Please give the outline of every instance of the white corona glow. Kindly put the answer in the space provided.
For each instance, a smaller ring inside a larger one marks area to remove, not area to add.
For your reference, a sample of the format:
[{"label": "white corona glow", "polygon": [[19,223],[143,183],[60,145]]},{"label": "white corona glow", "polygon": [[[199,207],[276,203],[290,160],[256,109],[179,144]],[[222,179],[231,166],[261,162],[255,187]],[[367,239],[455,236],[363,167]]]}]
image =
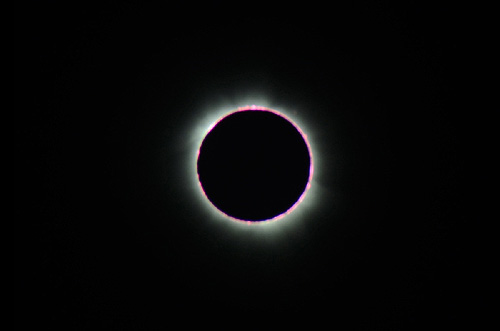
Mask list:
[{"label": "white corona glow", "polygon": [[[200,210],[207,216],[207,220],[219,226],[238,232],[242,231],[247,232],[249,231],[261,235],[270,235],[274,238],[279,233],[289,233],[288,230],[300,228],[308,221],[313,221],[310,214],[320,202],[319,195],[319,188],[317,181],[321,174],[321,163],[315,146],[317,146],[311,126],[306,120],[305,115],[298,110],[292,110],[287,107],[273,104],[264,98],[254,96],[230,102],[224,102],[197,110],[197,118],[193,120],[191,128],[187,128],[190,133],[189,146],[186,147],[191,151],[186,155],[184,176],[188,179],[190,188],[189,193],[194,199],[196,206],[191,206]],[[254,222],[235,221],[220,211],[205,197],[197,175],[197,160],[200,147],[206,135],[217,123],[221,119],[239,109],[247,109],[253,106],[276,111],[281,116],[288,120],[297,127],[306,139],[311,157],[311,168],[309,181],[305,192],[290,211],[270,221]],[[279,219],[284,221],[275,222]]]}]

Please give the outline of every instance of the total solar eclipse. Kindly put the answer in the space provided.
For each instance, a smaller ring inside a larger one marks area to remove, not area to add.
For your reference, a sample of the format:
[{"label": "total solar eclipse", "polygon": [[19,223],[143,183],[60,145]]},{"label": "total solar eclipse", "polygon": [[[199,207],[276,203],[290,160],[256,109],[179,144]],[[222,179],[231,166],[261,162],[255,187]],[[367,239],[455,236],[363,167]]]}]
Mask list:
[{"label": "total solar eclipse", "polygon": [[291,212],[301,201],[310,185],[313,167],[310,149],[306,136],[302,132],[293,122],[275,110],[263,107],[249,106],[237,110],[219,120],[209,131],[204,138],[198,152],[197,166],[198,180],[205,196],[219,211],[232,219],[253,224],[280,218]]}]

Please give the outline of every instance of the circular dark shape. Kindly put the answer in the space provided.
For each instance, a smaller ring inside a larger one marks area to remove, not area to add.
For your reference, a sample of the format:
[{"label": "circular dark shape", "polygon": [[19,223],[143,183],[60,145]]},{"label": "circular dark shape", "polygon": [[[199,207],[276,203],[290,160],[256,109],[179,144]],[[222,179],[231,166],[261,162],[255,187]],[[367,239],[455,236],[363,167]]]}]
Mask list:
[{"label": "circular dark shape", "polygon": [[227,116],[220,120],[205,137],[200,147],[197,165],[199,181],[206,196],[215,207],[226,215],[239,220],[257,222],[272,219],[290,210],[299,200],[307,188],[310,176],[311,160],[309,148],[305,139],[299,131],[290,121],[274,112],[267,110],[243,109]]}]

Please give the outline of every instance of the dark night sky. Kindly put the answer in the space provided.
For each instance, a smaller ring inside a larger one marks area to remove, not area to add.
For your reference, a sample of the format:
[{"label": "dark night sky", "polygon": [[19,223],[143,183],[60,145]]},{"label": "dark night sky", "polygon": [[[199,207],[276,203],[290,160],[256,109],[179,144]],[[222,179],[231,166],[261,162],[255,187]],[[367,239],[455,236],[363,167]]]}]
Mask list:
[{"label": "dark night sky", "polygon": [[[398,5],[369,1],[328,7],[261,4],[257,2],[195,5],[144,4],[140,2],[62,4],[48,1],[29,9],[30,78],[26,84],[32,89],[33,110],[25,117],[26,148],[32,157],[26,164],[37,223],[37,246],[33,253],[42,265],[27,279],[33,288],[33,307],[42,315],[40,323],[69,330],[135,330],[164,329],[178,322],[237,323],[232,326],[267,325],[269,319],[284,326],[303,320],[345,329],[389,330],[428,329],[429,325],[445,327],[475,320],[473,311],[484,304],[480,291],[471,281],[474,268],[473,234],[466,211],[466,155],[471,155],[471,145],[463,132],[466,119],[464,44],[468,29],[461,10],[443,5],[423,6],[410,0]],[[301,214],[300,226],[285,229],[283,236],[233,231],[200,206],[185,178],[190,130],[209,108],[225,98],[238,102],[240,96],[265,94],[274,104],[297,110],[308,125],[322,169],[316,182],[319,188],[315,207]]]}]

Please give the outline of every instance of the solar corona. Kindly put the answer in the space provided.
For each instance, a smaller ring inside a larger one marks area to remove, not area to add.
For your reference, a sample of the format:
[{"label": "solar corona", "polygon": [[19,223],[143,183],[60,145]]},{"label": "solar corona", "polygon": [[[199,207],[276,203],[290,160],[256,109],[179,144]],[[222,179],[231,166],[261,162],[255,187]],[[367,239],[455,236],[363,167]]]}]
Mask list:
[{"label": "solar corona", "polygon": [[196,167],[199,185],[206,199],[222,214],[233,221],[245,223],[249,225],[262,224],[281,219],[292,212],[301,202],[310,187],[313,173],[313,159],[307,137],[296,124],[283,114],[273,109],[253,105],[239,108],[222,117],[211,126],[202,141],[197,153]]}]

